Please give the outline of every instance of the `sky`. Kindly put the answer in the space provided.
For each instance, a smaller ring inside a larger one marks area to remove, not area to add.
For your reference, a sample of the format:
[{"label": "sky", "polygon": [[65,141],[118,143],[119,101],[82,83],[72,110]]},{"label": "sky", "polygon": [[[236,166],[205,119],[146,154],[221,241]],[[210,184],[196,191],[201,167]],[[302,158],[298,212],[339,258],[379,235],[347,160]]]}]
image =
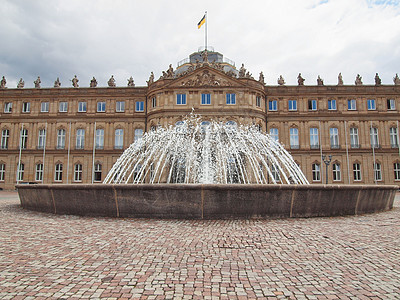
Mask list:
[{"label": "sky", "polygon": [[100,86],[107,86],[108,79],[114,74],[117,86],[126,86],[130,75],[134,78],[136,86],[145,86],[152,70],[157,80],[170,63],[175,69],[178,62],[186,58],[205,44],[205,26],[198,29],[197,24],[207,10],[208,45],[235,62],[237,69],[243,64],[257,80],[262,70],[268,85],[277,85],[277,78],[282,74],[287,84],[297,84],[297,76],[300,72],[305,79],[305,85],[315,85],[319,74],[326,84],[336,85],[338,73],[342,72],[344,84],[354,84],[357,73],[362,76],[364,84],[374,84],[375,73],[379,73],[383,84],[393,84],[393,78],[400,70],[400,0],[233,0],[205,0],[199,1],[177,0],[170,1],[164,0],[115,0],[111,1],[95,0],[0,0],[0,76],[6,76],[7,88],[15,88],[20,78],[24,79],[26,88],[34,87],[33,81],[40,75],[43,87],[52,87],[56,78],[60,77],[61,87],[72,87],[71,79],[77,74],[80,87],[87,87],[94,75]]}]

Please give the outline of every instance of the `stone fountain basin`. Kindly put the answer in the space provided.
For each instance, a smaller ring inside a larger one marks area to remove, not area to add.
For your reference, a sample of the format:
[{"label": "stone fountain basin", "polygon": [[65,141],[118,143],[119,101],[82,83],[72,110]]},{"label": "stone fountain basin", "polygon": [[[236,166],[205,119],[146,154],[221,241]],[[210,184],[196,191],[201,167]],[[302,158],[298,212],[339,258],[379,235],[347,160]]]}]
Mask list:
[{"label": "stone fountain basin", "polygon": [[245,184],[136,184],[52,184],[46,185],[38,184],[36,185],[17,185],[21,206],[26,209],[57,214],[68,214],[84,216],[93,216],[131,218],[194,219],[255,219],[278,218],[321,217],[347,215],[356,215],[391,210],[398,186],[386,185],[252,185]]}]

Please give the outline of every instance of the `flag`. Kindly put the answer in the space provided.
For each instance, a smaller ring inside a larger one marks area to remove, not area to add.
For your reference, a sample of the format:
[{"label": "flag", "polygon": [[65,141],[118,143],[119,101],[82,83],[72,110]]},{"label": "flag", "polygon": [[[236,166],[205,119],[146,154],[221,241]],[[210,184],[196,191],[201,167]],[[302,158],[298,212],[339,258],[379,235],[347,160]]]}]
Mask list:
[{"label": "flag", "polygon": [[198,24],[198,29],[200,29],[202,25],[206,22],[206,15],[204,15]]}]

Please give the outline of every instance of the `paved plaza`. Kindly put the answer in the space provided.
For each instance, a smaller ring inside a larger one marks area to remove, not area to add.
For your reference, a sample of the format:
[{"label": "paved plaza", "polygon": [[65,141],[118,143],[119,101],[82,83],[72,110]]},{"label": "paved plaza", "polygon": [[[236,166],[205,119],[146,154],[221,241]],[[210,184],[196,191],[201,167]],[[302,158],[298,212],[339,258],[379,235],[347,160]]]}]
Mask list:
[{"label": "paved plaza", "polygon": [[0,299],[71,299],[86,298],[129,299],[133,298],[154,299],[252,299],[256,298],[291,299],[400,299],[400,194],[396,196],[395,206],[392,211],[369,215],[310,219],[252,220],[164,220],[96,218],[46,214],[24,210],[19,205],[18,195],[14,192],[1,191],[0,196]]}]

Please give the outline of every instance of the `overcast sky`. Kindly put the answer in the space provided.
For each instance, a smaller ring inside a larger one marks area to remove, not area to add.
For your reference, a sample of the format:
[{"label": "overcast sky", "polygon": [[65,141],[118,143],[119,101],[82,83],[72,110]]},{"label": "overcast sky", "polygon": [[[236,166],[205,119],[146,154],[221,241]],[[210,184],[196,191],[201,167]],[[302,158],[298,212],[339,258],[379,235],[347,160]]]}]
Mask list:
[{"label": "overcast sky", "polygon": [[133,76],[137,86],[144,86],[152,70],[157,77],[172,64],[175,69],[177,63],[204,45],[204,27],[197,29],[197,23],[208,10],[208,43],[225,56],[235,62],[238,69],[243,62],[256,79],[263,70],[267,84],[276,85],[277,78],[282,74],[288,84],[297,84],[297,75],[301,71],[307,85],[315,85],[317,76],[321,76],[327,84],[337,84],[338,73],[342,72],[344,84],[353,84],[357,73],[363,77],[364,84],[373,84],[375,73],[379,73],[383,84],[393,84],[393,76],[400,71],[400,0],[248,0],[233,0],[225,1],[211,0],[191,1],[185,0],[111,1],[89,0],[43,0],[37,1],[25,0],[0,0],[0,76],[6,76],[8,88],[15,88],[19,79],[23,77],[26,87],[34,87],[33,81],[40,75],[43,87],[52,87],[56,78],[60,78],[63,87],[71,87],[71,79],[77,74],[81,87],[89,86],[90,79],[95,76],[101,86],[106,86],[111,74],[115,77],[117,86],[126,86],[128,77]]}]

